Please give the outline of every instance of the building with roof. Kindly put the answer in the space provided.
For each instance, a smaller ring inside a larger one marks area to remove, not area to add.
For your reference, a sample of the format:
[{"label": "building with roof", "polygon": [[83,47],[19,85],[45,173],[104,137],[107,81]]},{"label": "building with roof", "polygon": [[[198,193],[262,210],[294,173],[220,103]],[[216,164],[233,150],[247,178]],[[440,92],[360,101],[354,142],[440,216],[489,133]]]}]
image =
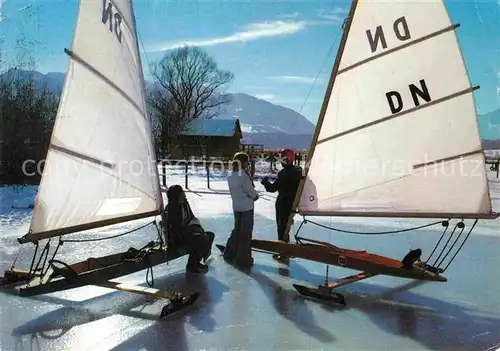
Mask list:
[{"label": "building with roof", "polygon": [[201,156],[231,157],[241,149],[241,141],[243,137],[239,120],[227,119],[196,119],[188,123],[184,130],[176,139],[176,145],[172,145],[170,149],[171,153],[170,158],[202,157]]}]

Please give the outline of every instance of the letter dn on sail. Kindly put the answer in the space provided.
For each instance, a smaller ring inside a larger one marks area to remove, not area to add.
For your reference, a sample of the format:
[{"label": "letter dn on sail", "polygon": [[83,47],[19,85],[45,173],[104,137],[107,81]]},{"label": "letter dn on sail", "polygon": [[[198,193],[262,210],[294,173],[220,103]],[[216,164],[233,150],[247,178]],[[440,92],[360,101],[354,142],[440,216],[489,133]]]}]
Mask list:
[{"label": "letter dn on sail", "polygon": [[114,32],[119,42],[121,43],[122,33],[121,27],[122,17],[119,12],[113,13],[113,6],[110,0],[103,0],[102,3],[103,3],[102,20],[101,18],[103,24],[109,23],[109,31]]}]

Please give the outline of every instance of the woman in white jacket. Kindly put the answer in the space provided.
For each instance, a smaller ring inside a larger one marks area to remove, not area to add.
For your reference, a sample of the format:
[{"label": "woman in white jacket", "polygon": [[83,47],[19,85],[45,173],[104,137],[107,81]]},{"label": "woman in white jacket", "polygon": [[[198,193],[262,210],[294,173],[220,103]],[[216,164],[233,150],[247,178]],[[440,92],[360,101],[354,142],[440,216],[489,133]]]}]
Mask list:
[{"label": "woman in white jacket", "polygon": [[224,259],[228,262],[244,269],[252,268],[253,260],[251,252],[251,244],[254,221],[254,201],[258,200],[258,195],[254,188],[253,182],[248,172],[249,156],[245,153],[236,153],[233,158],[232,171],[227,178],[232,201],[232,205],[234,216],[234,228],[227,242],[224,254]]}]

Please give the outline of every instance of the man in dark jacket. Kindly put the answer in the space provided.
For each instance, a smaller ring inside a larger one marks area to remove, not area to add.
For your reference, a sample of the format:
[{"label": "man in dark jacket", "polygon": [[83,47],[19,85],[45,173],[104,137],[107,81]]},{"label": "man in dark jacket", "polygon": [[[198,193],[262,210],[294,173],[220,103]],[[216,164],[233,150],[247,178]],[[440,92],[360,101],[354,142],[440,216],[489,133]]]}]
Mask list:
[{"label": "man in dark jacket", "polygon": [[[278,173],[277,178],[272,184],[266,176],[260,183],[265,187],[266,191],[273,192],[278,192],[278,194],[275,205],[278,240],[282,241],[289,242],[289,237],[285,237],[285,233],[288,219],[292,211],[293,204],[295,197],[302,175],[302,169],[294,165],[295,161],[295,153],[289,149],[285,149],[281,151],[281,158],[283,169]],[[273,255],[273,258],[282,260],[288,258],[278,255]]]},{"label": "man in dark jacket", "polygon": [[189,254],[188,262],[186,268],[187,272],[200,273],[204,273],[208,271],[208,266],[201,263],[202,258],[206,262],[211,255],[211,249],[215,236],[213,232],[206,232],[203,228],[200,222],[194,215],[191,209],[181,185],[173,185],[167,190],[168,204],[166,208],[167,226],[167,244],[173,246],[183,246],[187,247]]}]

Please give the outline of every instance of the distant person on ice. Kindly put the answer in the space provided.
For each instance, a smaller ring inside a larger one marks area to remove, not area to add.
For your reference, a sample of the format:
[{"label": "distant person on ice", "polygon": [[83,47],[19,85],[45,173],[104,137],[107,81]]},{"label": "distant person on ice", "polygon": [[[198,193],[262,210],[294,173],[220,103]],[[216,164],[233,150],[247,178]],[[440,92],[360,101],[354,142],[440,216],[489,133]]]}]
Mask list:
[{"label": "distant person on ice", "polygon": [[234,217],[234,227],[229,238],[223,255],[225,260],[229,263],[233,264],[242,269],[250,269],[253,264],[253,260],[251,250],[251,242],[254,223],[254,202],[258,199],[258,195],[254,188],[253,182],[248,170],[249,162],[249,156],[245,153],[235,153],[233,158],[232,171],[227,178],[232,201],[232,205]]},{"label": "distant person on ice", "polygon": [[183,246],[187,247],[189,254],[186,270],[192,273],[206,273],[208,270],[208,266],[201,263],[202,258],[206,262],[211,255],[211,249],[215,236],[213,232],[206,232],[203,228],[200,222],[194,215],[187,200],[185,193],[180,185],[172,185],[167,191],[168,204],[166,209],[167,223],[167,245],[175,247]]},{"label": "distant person on ice", "polygon": [[[277,178],[272,184],[266,176],[261,182],[261,183],[268,192],[278,192],[278,194],[275,205],[278,240],[286,242],[289,242],[289,237],[285,235],[288,219],[292,211],[293,204],[295,197],[302,175],[302,169],[294,165],[295,161],[295,153],[289,149],[285,149],[280,152],[283,169],[279,171]],[[273,258],[280,260],[286,260],[287,257],[274,254]]]}]

